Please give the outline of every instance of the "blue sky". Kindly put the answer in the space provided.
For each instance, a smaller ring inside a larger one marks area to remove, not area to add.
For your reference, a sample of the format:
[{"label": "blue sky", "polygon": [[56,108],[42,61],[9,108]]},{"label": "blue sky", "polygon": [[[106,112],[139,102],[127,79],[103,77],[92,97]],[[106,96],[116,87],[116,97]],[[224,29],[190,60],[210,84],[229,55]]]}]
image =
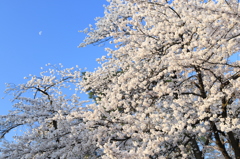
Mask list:
[{"label": "blue sky", "polygon": [[46,63],[56,64],[61,63],[66,67],[71,67],[77,65],[83,68],[86,67],[90,70],[98,66],[95,59],[105,54],[104,47],[90,46],[83,48],[76,48],[83,40],[86,35],[77,31],[82,30],[90,25],[95,23],[94,19],[97,17],[102,17],[104,12],[103,4],[107,4],[106,0],[73,0],[69,1],[65,0],[2,0],[0,3],[0,68],[1,75],[0,82],[0,97],[5,97],[5,99],[0,99],[0,115],[7,114],[11,107],[10,96],[3,93],[5,89],[5,83],[11,83],[18,84],[27,82],[23,78],[31,74],[38,75],[41,71],[40,67],[44,67]]}]

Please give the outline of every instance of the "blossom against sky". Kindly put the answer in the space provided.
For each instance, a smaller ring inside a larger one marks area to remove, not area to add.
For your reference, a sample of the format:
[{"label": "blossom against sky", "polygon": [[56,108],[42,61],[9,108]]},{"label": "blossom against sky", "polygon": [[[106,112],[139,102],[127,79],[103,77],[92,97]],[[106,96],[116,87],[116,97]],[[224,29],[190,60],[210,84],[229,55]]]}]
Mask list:
[{"label": "blossom against sky", "polygon": [[34,1],[28,0],[9,0],[9,1],[0,1],[0,18],[1,22],[0,29],[0,70],[1,74],[0,83],[0,97],[6,97],[0,100],[0,115],[6,114],[11,108],[10,96],[3,93],[5,89],[5,83],[11,83],[18,84],[26,82],[23,78],[31,74],[37,75],[41,72],[40,67],[44,67],[46,63],[56,64],[61,63],[66,67],[71,67],[77,65],[82,68],[86,67],[90,70],[97,67],[95,59],[105,53],[103,47],[90,46],[85,48],[76,48],[86,35],[77,31],[87,28],[89,24],[93,24],[95,23],[94,19],[99,16],[103,16],[104,10],[103,4],[108,3],[104,0],[91,0],[85,1],[73,0],[69,1],[59,0],[44,0],[42,1],[38,0]]}]

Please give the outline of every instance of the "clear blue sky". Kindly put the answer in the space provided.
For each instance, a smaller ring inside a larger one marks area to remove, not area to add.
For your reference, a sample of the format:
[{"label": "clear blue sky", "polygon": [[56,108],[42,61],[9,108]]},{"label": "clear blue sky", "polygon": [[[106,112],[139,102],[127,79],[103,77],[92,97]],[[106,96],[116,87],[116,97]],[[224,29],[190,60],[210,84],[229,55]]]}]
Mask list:
[{"label": "clear blue sky", "polygon": [[69,1],[65,0],[0,0],[0,7],[0,70],[1,74],[0,83],[0,97],[7,97],[4,99],[0,99],[0,115],[7,114],[9,109],[11,109],[11,103],[9,100],[12,96],[7,96],[3,93],[5,89],[5,83],[11,83],[18,84],[27,82],[22,78],[30,74],[39,75],[40,69],[48,63],[55,64],[61,63],[66,67],[71,67],[77,65],[83,68],[86,67],[90,70],[98,66],[95,59],[105,53],[104,51],[104,47],[90,46],[83,48],[76,48],[83,40],[86,35],[77,31],[82,30],[90,25],[95,23],[94,19],[99,16],[102,17],[104,12],[103,4],[107,4],[106,0],[73,0]]}]

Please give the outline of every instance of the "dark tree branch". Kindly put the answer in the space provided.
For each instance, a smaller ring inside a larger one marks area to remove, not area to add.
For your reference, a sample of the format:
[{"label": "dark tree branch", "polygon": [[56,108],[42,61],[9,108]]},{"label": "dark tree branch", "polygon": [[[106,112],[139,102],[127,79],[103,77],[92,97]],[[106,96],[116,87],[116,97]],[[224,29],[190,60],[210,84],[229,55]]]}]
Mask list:
[{"label": "dark tree branch", "polygon": [[111,138],[111,141],[125,141],[131,138],[132,137],[127,137],[122,139],[116,138]]},{"label": "dark tree branch", "polygon": [[214,122],[210,121],[211,126],[214,137],[215,137],[216,143],[219,149],[223,155],[226,159],[231,159],[231,158],[228,153],[224,145],[221,141],[220,137],[218,133],[218,130]]},{"label": "dark tree branch", "polygon": [[235,154],[235,158],[238,159],[240,159],[240,150],[239,141],[240,140],[236,139],[235,140],[234,133],[231,131],[227,133],[229,140],[229,142],[231,145]]},{"label": "dark tree branch", "polygon": [[16,124],[14,125],[13,125],[9,127],[4,130],[1,130],[0,133],[0,139],[4,138],[5,135],[13,129],[19,126],[23,125],[25,124]]}]

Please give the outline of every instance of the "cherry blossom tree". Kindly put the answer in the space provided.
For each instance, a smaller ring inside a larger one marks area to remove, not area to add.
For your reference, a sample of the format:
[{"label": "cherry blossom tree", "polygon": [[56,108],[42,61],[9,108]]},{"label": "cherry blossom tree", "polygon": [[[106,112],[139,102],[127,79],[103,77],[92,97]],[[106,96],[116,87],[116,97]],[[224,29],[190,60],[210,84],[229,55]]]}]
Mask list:
[{"label": "cherry blossom tree", "polygon": [[[1,149],[3,158],[127,158],[148,158],[152,159],[171,158],[194,158],[198,159],[209,158],[233,158],[240,159],[240,105],[239,101],[240,93],[240,62],[232,58],[239,53],[240,33],[239,1],[235,0],[109,0],[109,5],[105,7],[105,16],[97,19],[96,28],[91,27],[83,31],[88,35],[83,43],[78,47],[82,47],[92,44],[100,44],[108,42],[116,48],[106,48],[108,54],[96,60],[102,65],[93,72],[86,72],[82,75],[80,70],[69,69],[59,70],[50,70],[51,75],[44,75],[39,78],[35,76],[31,77],[29,82],[18,87],[11,87],[15,98],[18,102],[14,105],[16,109],[8,115],[1,117],[1,132],[2,136],[17,126],[25,124],[32,126],[26,134],[16,138],[17,142],[10,143],[6,141]],[[84,106],[76,92],[70,97],[63,93],[68,84],[87,93],[96,101]],[[22,97],[26,91],[33,91],[34,97]]]},{"label": "cherry blossom tree", "polygon": [[98,60],[103,66],[94,72],[86,73],[88,79],[80,82],[85,91],[92,91],[100,99],[94,104],[88,107],[93,110],[89,116],[96,127],[99,135],[106,137],[98,140],[98,146],[104,150],[103,158],[199,158],[240,158],[239,130],[240,126],[239,85],[240,62],[232,59],[239,52],[240,32],[239,2],[232,0],[207,1],[195,0],[110,0],[110,5],[106,7],[105,16],[97,20],[96,27],[86,31],[88,35],[81,47],[91,44],[100,44],[108,41],[115,45],[115,49],[107,48],[108,56],[104,56]]},{"label": "cherry blossom tree", "polygon": [[29,81],[25,84],[16,85],[9,84],[6,93],[12,93],[14,100],[14,109],[7,116],[1,116],[0,124],[1,128],[0,134],[2,138],[11,130],[17,127],[23,126],[24,134],[19,136],[15,136],[15,142],[8,142],[4,140],[0,150],[2,154],[1,158],[9,158],[13,159],[20,158],[80,158],[97,156],[97,150],[95,142],[90,137],[92,132],[88,130],[83,122],[82,113],[85,109],[82,105],[88,101],[81,101],[79,97],[78,85],[81,74],[81,69],[76,68],[60,69],[56,66],[49,66],[50,68],[40,73],[39,77],[30,75],[30,77],[26,77]]}]

